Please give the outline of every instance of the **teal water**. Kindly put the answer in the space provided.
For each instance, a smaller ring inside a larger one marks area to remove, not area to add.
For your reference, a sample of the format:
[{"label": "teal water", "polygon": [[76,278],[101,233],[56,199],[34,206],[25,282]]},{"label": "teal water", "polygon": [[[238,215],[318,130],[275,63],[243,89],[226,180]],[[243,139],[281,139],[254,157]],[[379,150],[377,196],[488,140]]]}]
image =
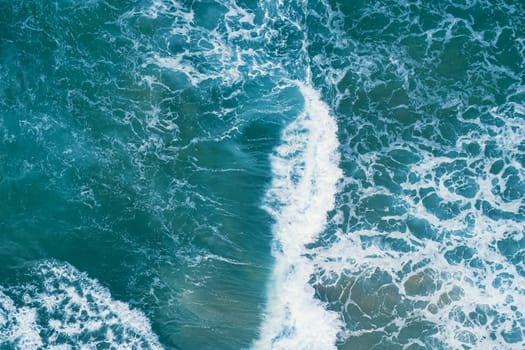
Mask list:
[{"label": "teal water", "polygon": [[314,0],[310,1],[192,0],[96,0],[16,1],[0,0],[0,349],[420,349],[524,349],[525,338],[525,4],[517,0],[375,1]]}]

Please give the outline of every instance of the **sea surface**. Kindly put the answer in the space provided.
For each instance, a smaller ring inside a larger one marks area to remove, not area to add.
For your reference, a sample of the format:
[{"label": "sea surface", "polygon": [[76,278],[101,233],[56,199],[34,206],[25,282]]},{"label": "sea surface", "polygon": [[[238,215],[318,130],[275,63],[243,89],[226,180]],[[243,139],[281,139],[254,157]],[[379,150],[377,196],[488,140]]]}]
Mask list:
[{"label": "sea surface", "polygon": [[0,0],[0,349],[185,349],[380,350],[466,349],[500,350],[525,348],[525,1],[511,0]]}]

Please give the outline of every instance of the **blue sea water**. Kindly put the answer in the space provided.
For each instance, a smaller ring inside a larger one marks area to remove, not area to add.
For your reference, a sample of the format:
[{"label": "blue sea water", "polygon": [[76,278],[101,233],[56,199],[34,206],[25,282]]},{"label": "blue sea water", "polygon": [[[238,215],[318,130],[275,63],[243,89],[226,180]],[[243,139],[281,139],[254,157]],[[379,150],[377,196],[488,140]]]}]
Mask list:
[{"label": "blue sea water", "polygon": [[518,0],[364,0],[87,0],[0,0],[0,349],[407,349],[525,349],[525,3]]}]

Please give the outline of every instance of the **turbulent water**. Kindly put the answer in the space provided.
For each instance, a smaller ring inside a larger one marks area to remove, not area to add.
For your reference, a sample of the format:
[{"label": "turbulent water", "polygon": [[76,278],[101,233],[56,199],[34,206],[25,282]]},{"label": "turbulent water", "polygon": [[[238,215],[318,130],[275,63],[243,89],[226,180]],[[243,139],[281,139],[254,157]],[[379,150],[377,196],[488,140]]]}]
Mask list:
[{"label": "turbulent water", "polygon": [[0,349],[404,349],[525,349],[525,3],[519,0],[368,1],[358,0],[88,0],[0,0]]}]

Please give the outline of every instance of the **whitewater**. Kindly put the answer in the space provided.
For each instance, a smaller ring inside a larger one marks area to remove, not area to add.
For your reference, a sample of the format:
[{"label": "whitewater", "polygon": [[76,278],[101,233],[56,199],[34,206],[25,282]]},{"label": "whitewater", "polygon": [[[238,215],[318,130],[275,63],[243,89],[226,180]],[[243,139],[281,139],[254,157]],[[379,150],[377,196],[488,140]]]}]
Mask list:
[{"label": "whitewater", "polygon": [[296,83],[304,99],[304,111],[283,131],[282,142],[272,157],[272,166],[273,178],[271,188],[268,192],[265,206],[275,219],[273,251],[276,260],[269,292],[269,304],[266,318],[262,327],[260,340],[254,344],[254,348],[297,349],[335,348],[336,335],[343,324],[336,313],[327,311],[321,303],[315,299],[314,289],[307,283],[315,268],[315,262],[306,256],[306,245],[313,242],[325,227],[327,211],[333,209],[337,182],[342,175],[338,165],[339,159],[336,124],[330,113],[327,105],[323,103],[318,92],[303,83]]}]

